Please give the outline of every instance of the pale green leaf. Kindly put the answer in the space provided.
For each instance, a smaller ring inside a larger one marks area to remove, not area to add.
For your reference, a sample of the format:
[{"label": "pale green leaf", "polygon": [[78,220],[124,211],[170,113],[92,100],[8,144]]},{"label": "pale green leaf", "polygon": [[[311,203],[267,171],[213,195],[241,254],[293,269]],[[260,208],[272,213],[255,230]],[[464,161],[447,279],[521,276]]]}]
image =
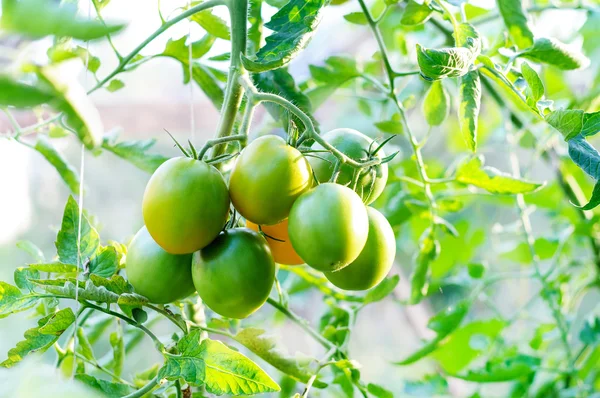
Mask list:
[{"label": "pale green leaf", "polygon": [[169,158],[158,154],[148,152],[155,145],[156,140],[152,139],[136,141],[118,141],[118,135],[111,135],[105,137],[102,144],[102,148],[107,150],[119,157],[131,163],[140,169],[149,173],[153,173],[161,164],[165,162]]},{"label": "pale green leaf", "polygon": [[39,298],[34,295],[24,295],[20,290],[20,289],[7,283],[0,281],[0,318],[6,317],[14,313],[26,310],[34,306]]},{"label": "pale green leaf", "polygon": [[40,105],[52,101],[56,95],[49,90],[39,87],[18,82],[7,76],[0,75],[0,107],[13,106],[17,108],[26,108]]},{"label": "pale green leaf", "polygon": [[127,395],[131,393],[132,391],[130,387],[124,384],[111,382],[104,380],[95,378],[95,377],[85,374],[75,374],[75,379],[100,392],[106,397],[115,398],[119,398]]},{"label": "pale green leaf", "polygon": [[398,284],[400,279],[399,275],[396,275],[386,278],[375,287],[367,292],[364,298],[364,302],[365,304],[377,302],[382,300],[394,291],[394,290]]},{"label": "pale green leaf", "polygon": [[496,0],[499,10],[509,34],[515,44],[522,49],[532,46],[533,42],[534,36],[530,28],[528,19],[522,4],[521,0]]},{"label": "pale green leaf", "polygon": [[600,130],[600,111],[592,113],[584,113],[583,126],[581,133],[584,136],[589,136],[597,134]]},{"label": "pale green leaf", "polygon": [[400,23],[403,25],[409,25],[407,26],[417,25],[421,24],[427,21],[431,17],[433,10],[427,3],[420,4],[413,0],[409,0],[404,10]]},{"label": "pale green leaf", "polygon": [[34,147],[39,153],[43,155],[46,160],[56,169],[60,176],[67,185],[73,194],[77,194],[79,191],[79,187],[80,181],[78,173],[74,167],[70,165],[64,157],[58,152],[45,135],[40,134],[37,138],[37,141]]},{"label": "pale green leaf", "polygon": [[367,25],[368,22],[366,17],[363,12],[354,12],[344,15],[344,19],[349,22],[354,24],[363,25]]},{"label": "pale green leaf", "polygon": [[528,87],[525,93],[526,95],[528,105],[532,108],[537,111],[537,103],[544,95],[545,91],[544,86],[542,81],[534,69],[530,67],[527,62],[523,62],[521,66],[521,72],[524,78],[527,83]]},{"label": "pale green leaf", "polygon": [[68,264],[60,262],[53,262],[51,263],[37,263],[28,265],[30,268],[36,270],[43,272],[52,273],[71,273],[77,271],[77,266],[73,264]]},{"label": "pale green leaf", "polygon": [[564,70],[571,70],[586,67],[590,62],[588,58],[579,51],[568,46],[553,38],[540,38],[535,40],[534,45],[521,53],[519,55],[534,61],[547,64],[552,65]]},{"label": "pale green leaf", "polygon": [[423,113],[428,124],[432,126],[438,126],[442,124],[447,117],[450,109],[449,102],[449,96],[441,81],[434,81],[426,94],[423,104]]},{"label": "pale green leaf", "polygon": [[79,213],[79,206],[73,197],[69,196],[63,215],[62,224],[57,236],[57,239],[55,243],[59,259],[62,263],[75,265],[80,264],[84,264],[90,257],[94,255],[99,246],[99,236],[93,225],[92,227],[84,214],[81,223],[81,230],[79,247],[80,255],[80,259],[78,259]]},{"label": "pale green leaf", "polygon": [[460,102],[458,109],[458,117],[460,129],[464,140],[469,150],[475,152],[477,148],[477,135],[478,123],[481,101],[481,86],[480,77],[478,71],[471,71],[460,78],[460,84],[459,88]]},{"label": "pale green leaf", "polygon": [[537,183],[514,177],[490,167],[483,167],[483,157],[474,157],[462,163],[458,168],[456,174],[456,181],[461,183],[473,185],[486,190],[491,193],[498,194],[521,194],[535,191],[544,185],[543,183]]},{"label": "pale green leaf", "polygon": [[45,262],[45,257],[41,249],[32,242],[27,240],[20,240],[16,242],[16,247],[26,252],[32,256],[37,262]]},{"label": "pale green leaf", "polygon": [[123,88],[125,85],[123,81],[118,79],[114,79],[112,80],[111,80],[106,88],[109,92],[115,92]]},{"label": "pale green leaf", "polygon": [[[190,19],[195,22],[212,35],[218,38],[226,40],[230,40],[230,30],[227,24],[224,20],[217,16],[213,14],[211,10],[206,10],[193,14]],[[193,6],[199,4],[199,2],[196,2],[191,4]]]},{"label": "pale green leaf", "polygon": [[583,128],[584,118],[584,112],[580,110],[560,109],[552,112],[546,116],[546,121],[563,135],[566,141],[567,141],[580,134]]}]

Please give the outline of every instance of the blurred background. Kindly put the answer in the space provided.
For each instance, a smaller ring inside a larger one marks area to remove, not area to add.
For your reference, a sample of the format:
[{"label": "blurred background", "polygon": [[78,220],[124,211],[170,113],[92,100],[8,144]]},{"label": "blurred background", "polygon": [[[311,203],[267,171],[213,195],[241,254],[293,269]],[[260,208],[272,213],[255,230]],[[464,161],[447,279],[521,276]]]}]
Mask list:
[{"label": "blurred background", "polygon": [[[376,304],[361,313],[350,346],[351,356],[363,365],[362,379],[386,386],[399,396],[436,396],[433,386],[405,383],[437,372],[433,362],[421,361],[411,367],[396,367],[389,364],[414,351],[422,338],[430,337],[425,325],[431,314],[464,295],[464,291],[448,282],[425,304],[409,307],[399,304],[409,293],[407,282],[423,219],[405,220],[406,205],[399,187],[391,183],[383,198],[377,202],[394,225],[398,241],[397,265],[393,272],[401,274],[402,281],[395,296]],[[184,85],[182,64],[169,58],[156,58],[142,65],[135,72],[119,75],[126,87],[116,92],[96,91],[92,98],[100,113],[106,131],[119,129],[121,139],[157,139],[154,151],[171,157],[179,154],[164,129],[183,142],[191,137],[190,104],[195,118],[194,144],[199,146],[214,134],[219,112],[197,86]],[[55,255],[54,241],[69,191],[52,166],[36,152],[20,144],[0,139],[0,280],[12,281],[14,269],[31,261],[27,254],[15,246],[21,239],[35,242],[49,259]],[[448,235],[442,239],[442,253],[434,268],[437,277],[452,276],[459,286],[469,263],[482,263],[496,270],[518,270],[524,266],[522,240],[514,231],[518,215],[513,205],[503,206],[502,199],[465,195],[463,209],[450,218],[460,232],[458,239]],[[84,208],[95,217],[102,240],[127,242],[142,225],[141,202],[143,192],[150,175],[109,153],[95,156],[87,151],[85,155]],[[587,20],[585,11],[557,10],[535,16],[535,33],[547,37],[555,37],[583,50],[593,63],[587,70],[562,73],[550,68],[543,71],[547,92],[554,97],[567,99],[591,91],[598,68],[599,26]],[[375,51],[375,43],[367,27],[348,24],[342,16],[359,8],[354,1],[339,7],[329,7],[324,11],[322,24],[306,50],[291,63],[290,72],[299,83],[310,77],[309,65],[321,65],[331,55],[349,56],[360,63],[370,61]],[[549,182],[545,189],[531,196],[530,202],[543,209],[533,215],[536,235],[551,259],[566,236],[571,234],[566,221],[577,217],[568,201],[559,194],[551,165],[533,157],[531,151],[519,149],[518,153],[530,179]],[[114,43],[121,53],[127,53],[153,32],[160,24],[155,0],[113,0],[102,13],[107,20],[126,21],[129,27],[114,37]],[[315,111],[322,132],[339,127],[355,128],[375,138],[384,136],[374,125],[375,117],[368,117],[357,111],[357,96],[351,87],[338,91]],[[504,171],[511,171],[502,113],[491,101],[485,99],[480,117],[481,147],[488,164]],[[445,123],[434,130],[424,154],[431,176],[441,175],[465,149],[454,112]],[[528,280],[498,284],[487,298],[493,305],[479,304],[471,316],[475,318],[493,317],[496,310],[508,316],[540,289]],[[422,137],[428,129],[420,111],[424,82],[414,75],[401,81],[404,103],[413,104],[408,116],[418,137]],[[319,355],[322,350],[299,329],[280,320],[272,329],[291,353],[298,351],[308,355]],[[25,312],[0,320],[0,358],[21,339],[24,331],[36,323]],[[432,47],[444,42],[436,30],[426,25],[403,36],[409,55],[394,60],[400,70],[414,69],[414,46],[418,42]],[[292,297],[292,306],[300,314],[316,324],[326,306],[319,292],[307,291]],[[126,361],[125,376],[162,359],[149,342],[143,342]],[[102,78],[119,63],[107,43],[90,43],[89,51],[103,61],[97,74]],[[558,256],[589,267],[590,259],[583,240],[574,238]],[[180,38],[188,33],[188,22],[182,22],[158,38],[141,52],[145,54],[161,53],[169,38]],[[76,168],[80,168],[80,145],[72,136],[53,141]],[[251,134],[282,133],[262,106],[257,112]],[[412,163],[407,145],[401,137],[391,143],[401,151],[393,167],[400,173],[406,173]],[[521,334],[532,334],[526,319],[514,323],[506,338],[522,339]],[[497,19],[480,27],[490,42],[503,28]],[[572,165],[564,163],[579,180],[588,196],[593,183]],[[264,326],[262,319],[271,318],[271,309],[266,307],[244,323]],[[469,396],[473,389],[461,382],[453,382],[450,388],[454,396]],[[536,322],[548,316],[546,307],[538,302],[529,309]],[[582,303],[579,312],[588,313],[600,299],[599,295],[590,294]],[[17,120],[23,127],[35,123],[37,118],[30,112],[17,112]],[[163,1],[161,9],[166,17],[186,1]],[[48,44],[42,41],[27,51],[30,57],[44,56]],[[229,43],[219,39],[209,55],[216,55],[229,51]],[[13,130],[4,115],[0,113],[0,135]],[[506,390],[496,386],[485,393],[492,398],[505,396]],[[493,1],[470,1],[486,11],[495,6]],[[191,26],[192,40],[198,40],[204,32],[195,24]],[[79,80],[88,87],[94,84],[91,76],[85,77],[82,68]],[[172,332],[170,325],[160,324],[156,329],[166,335]],[[50,350],[43,359],[50,364],[55,358]],[[84,16],[88,9],[83,3],[79,8]],[[333,391],[322,396],[337,396]]]}]

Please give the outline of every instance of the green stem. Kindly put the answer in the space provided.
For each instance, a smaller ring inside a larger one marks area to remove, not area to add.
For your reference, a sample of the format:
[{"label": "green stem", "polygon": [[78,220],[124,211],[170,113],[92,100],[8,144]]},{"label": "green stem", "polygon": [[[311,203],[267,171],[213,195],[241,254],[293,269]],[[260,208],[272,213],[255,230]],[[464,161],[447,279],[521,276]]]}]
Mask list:
[{"label": "green stem", "polygon": [[242,120],[239,133],[247,137],[249,134],[250,127],[252,123],[254,113],[256,106],[254,103],[247,103],[246,106]]},{"label": "green stem", "polygon": [[126,380],[123,379],[98,363],[98,362],[90,360],[84,356],[78,353],[75,353],[75,356],[79,359],[93,366],[98,370],[102,372],[116,380],[121,383],[129,386],[135,388],[135,385]]},{"label": "green stem", "polygon": [[166,22],[122,59],[117,67],[103,79],[88,91],[89,94],[102,87],[125,68],[128,63],[144,48],[157,37],[174,25],[184,19],[204,10],[217,6],[227,4],[225,0],[210,0],[192,7]]},{"label": "green stem", "polygon": [[441,6],[444,11],[445,14],[447,15],[451,22],[455,33],[458,31],[458,23],[453,13],[449,10],[445,1],[443,0],[437,0],[438,4]]},{"label": "green stem", "polygon": [[[225,0],[229,11],[231,22],[231,61],[229,70],[227,86],[222,107],[216,135],[217,138],[229,136],[232,132],[238,111],[241,104],[243,93],[243,88],[239,81],[239,77],[242,73],[243,69],[241,62],[241,57],[246,53],[247,37],[248,0]],[[226,148],[225,146],[220,146],[213,149],[212,158],[216,158],[224,153]]]},{"label": "green stem", "polygon": [[215,149],[220,146],[225,147],[223,145],[231,142],[238,141],[243,143],[247,140],[247,136],[243,134],[237,134],[239,135],[234,135],[217,138],[209,140],[206,143],[199,153],[197,159],[202,160],[209,149],[214,147]]},{"label": "green stem", "polygon": [[142,397],[149,392],[157,385],[158,381],[158,377],[154,377],[153,379],[148,382],[145,386],[129,395],[122,397],[125,398],[135,398]]},{"label": "green stem", "polygon": [[[106,36],[109,44],[113,50],[115,54],[119,60],[120,61],[123,59],[121,55],[114,44],[112,40],[112,36],[109,32]],[[106,23],[104,19],[101,14],[97,1],[92,1],[92,3],[94,7],[99,20],[106,26]]]}]

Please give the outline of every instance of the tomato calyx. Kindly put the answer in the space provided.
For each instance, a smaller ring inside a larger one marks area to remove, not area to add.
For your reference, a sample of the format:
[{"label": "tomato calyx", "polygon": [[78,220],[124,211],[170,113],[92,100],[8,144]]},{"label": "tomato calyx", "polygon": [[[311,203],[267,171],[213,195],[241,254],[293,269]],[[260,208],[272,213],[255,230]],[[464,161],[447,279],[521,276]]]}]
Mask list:
[{"label": "tomato calyx", "polygon": [[[244,134],[240,134],[208,140],[200,150],[197,150],[190,140],[188,138],[188,149],[184,148],[170,132],[164,129],[184,156],[193,159],[202,161],[212,165],[228,161],[238,156],[241,152],[242,146],[247,142],[247,136]],[[221,145],[226,145],[233,142],[237,143],[237,147],[235,151],[231,153],[226,153],[210,159],[205,159],[205,156],[210,149]]]}]

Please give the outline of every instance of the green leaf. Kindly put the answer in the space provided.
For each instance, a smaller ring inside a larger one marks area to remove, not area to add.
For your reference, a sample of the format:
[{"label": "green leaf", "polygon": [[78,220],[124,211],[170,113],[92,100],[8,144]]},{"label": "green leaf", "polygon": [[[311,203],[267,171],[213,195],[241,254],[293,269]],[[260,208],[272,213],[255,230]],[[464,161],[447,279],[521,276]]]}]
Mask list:
[{"label": "green leaf", "polygon": [[466,299],[459,302],[455,305],[446,308],[432,317],[428,323],[428,328],[436,332],[437,336],[425,344],[419,349],[404,359],[394,364],[403,365],[411,364],[428,355],[437,349],[441,341],[457,329],[465,318],[472,304],[471,300]]},{"label": "green leaf", "polygon": [[545,323],[539,325],[536,329],[533,338],[530,340],[529,345],[532,349],[536,350],[543,349],[547,348],[549,342],[544,340],[544,336],[548,333],[554,330],[558,326],[553,323]]},{"label": "green leaf", "polygon": [[95,377],[85,374],[75,374],[75,379],[98,391],[102,393],[106,396],[112,398],[116,398],[125,396],[131,393],[132,391],[130,387],[124,384],[111,382],[104,380],[95,378]]},{"label": "green leaf", "polygon": [[119,298],[117,303],[122,311],[130,317],[134,316],[135,309],[140,309],[150,301],[146,298],[136,293],[123,293]]},{"label": "green leaf", "polygon": [[426,3],[420,4],[413,0],[409,0],[405,8],[400,22],[402,25],[406,25],[410,26],[417,25],[424,23],[430,18],[434,10]]},{"label": "green leaf", "polygon": [[393,398],[394,396],[392,392],[379,385],[372,383],[367,384],[367,389],[369,393],[378,398]]},{"label": "green leaf", "polygon": [[91,361],[95,361],[95,359],[92,346],[85,333],[82,327],[78,327],[77,332],[77,351],[86,358]]},{"label": "green leaf", "polygon": [[98,275],[102,277],[108,278],[115,274],[119,268],[119,264],[117,254],[115,248],[111,246],[107,246],[98,250],[95,256],[91,258],[88,266],[90,273]]},{"label": "green leaf", "polygon": [[44,0],[20,0],[5,3],[0,21],[0,28],[5,31],[20,34],[37,39],[47,36],[70,37],[86,41],[101,38],[109,34],[120,31],[126,25],[120,24],[108,24],[98,20],[84,19],[77,17],[77,8],[75,4],[61,3]]},{"label": "green leaf", "polygon": [[552,65],[564,70],[571,70],[586,67],[590,62],[588,58],[580,52],[570,48],[554,38],[540,38],[535,40],[533,46],[522,52],[518,55],[538,62]]},{"label": "green leaf", "polygon": [[[77,298],[80,300],[86,300],[107,303],[117,303],[120,296],[110,291],[105,286],[97,286],[90,280],[87,281],[79,283]],[[69,280],[32,280],[31,282],[51,294],[66,298],[75,299],[76,295],[76,282]]]},{"label": "green leaf", "polygon": [[16,287],[4,282],[0,281],[0,318],[4,318],[14,313],[26,310],[34,306],[39,298],[34,295],[25,295]]},{"label": "green leaf", "polygon": [[[438,374],[431,375],[426,375],[419,380],[412,380],[404,382],[404,393],[409,396],[416,397],[446,397],[450,396],[448,387],[448,383],[445,378]],[[471,396],[468,398],[476,398],[475,396]]]},{"label": "green leaf", "polygon": [[169,158],[159,154],[155,154],[147,152],[156,144],[156,139],[124,141],[118,142],[118,135],[110,135],[105,137],[102,144],[102,148],[107,150],[119,157],[131,163],[140,169],[149,173],[153,173],[161,164],[165,162]]},{"label": "green leaf", "polygon": [[415,304],[421,301],[428,288],[427,278],[430,273],[430,264],[439,254],[440,249],[438,242],[430,231],[426,231],[420,240],[420,247],[419,252],[416,258],[416,264],[411,277],[411,288],[410,303]]},{"label": "green leaf", "polygon": [[56,98],[51,104],[55,109],[64,113],[64,119],[68,127],[73,130],[82,143],[89,149],[93,149],[100,144],[104,130],[99,114],[86,92],[77,79],[77,76],[68,70],[70,62],[67,62],[56,65],[49,65],[38,69],[38,75],[50,88],[53,92]]},{"label": "green leaf", "polygon": [[[528,242],[522,242],[512,250],[505,252],[500,255],[500,258],[506,259],[524,264],[531,264],[533,260],[532,254]],[[554,255],[559,246],[559,242],[558,239],[537,238],[534,243],[534,248],[537,256],[542,260],[551,259]]]},{"label": "green leaf", "polygon": [[437,49],[431,49],[423,47],[417,43],[417,59],[423,77],[428,80],[436,80],[448,77],[460,77],[467,73],[473,62],[476,57],[470,49],[461,47],[457,47]]},{"label": "green leaf", "polygon": [[457,182],[468,184],[484,189],[493,194],[510,194],[529,193],[538,189],[544,185],[543,183],[537,183],[518,178],[516,178],[490,167],[483,167],[483,157],[473,157],[459,165],[455,177]]},{"label": "green leaf", "polygon": [[20,289],[25,290],[33,291],[34,285],[29,281],[32,279],[39,279],[40,275],[39,271],[26,267],[17,267],[14,272],[14,279],[15,283]]},{"label": "green leaf", "polygon": [[508,32],[514,43],[520,48],[527,48],[533,45],[534,36],[529,26],[528,19],[523,8],[521,0],[496,0],[500,13],[508,30]]},{"label": "green leaf", "polygon": [[44,104],[49,102],[55,99],[55,94],[52,92],[41,87],[34,86],[18,82],[13,80],[7,76],[0,75],[0,106],[4,107],[11,106],[18,108],[27,108]]},{"label": "green leaf", "polygon": [[578,135],[568,141],[568,151],[569,155],[575,164],[576,164],[586,173],[596,180],[600,180],[600,155],[596,149],[592,147],[582,135]]},{"label": "green leaf", "polygon": [[400,279],[399,275],[395,275],[385,279],[372,289],[368,291],[364,298],[364,302],[365,304],[377,302],[382,300],[394,291],[394,290],[398,284]]},{"label": "green leaf", "polygon": [[20,240],[16,243],[16,247],[26,252],[32,256],[37,262],[45,262],[45,257],[43,253],[40,248],[30,241],[26,240]]},{"label": "green leaf", "polygon": [[256,59],[251,61],[247,58],[242,58],[244,66],[251,72],[260,72],[278,68],[287,64],[306,46],[320,21],[321,12],[329,0],[291,0],[278,11],[265,26],[273,32],[266,40],[266,44],[257,52]]},{"label": "green leaf", "polygon": [[73,264],[67,264],[60,262],[54,262],[50,263],[37,263],[28,265],[30,268],[38,271],[50,273],[72,273],[77,271],[77,266]]},{"label": "green leaf", "polygon": [[199,386],[204,385],[208,392],[217,395],[227,394],[232,395],[247,395],[268,392],[275,392],[280,390],[279,386],[257,365],[239,352],[234,351],[218,341],[207,339],[200,342],[200,330],[194,330],[179,341],[177,345],[180,355],[166,354],[166,362],[159,372],[158,377],[170,380],[176,380],[180,378],[193,385]]},{"label": "green leaf", "polygon": [[106,88],[109,92],[115,92],[123,88],[125,85],[123,81],[118,79],[114,79],[112,80],[111,80]]},{"label": "green leaf", "polygon": [[326,59],[324,66],[310,65],[309,68],[312,76],[317,86],[308,90],[307,95],[309,96],[314,107],[317,108],[323,104],[337,89],[351,80],[361,76],[356,60],[347,57],[333,56]]},{"label": "green leaf", "polygon": [[581,110],[560,109],[552,112],[546,117],[546,121],[563,135],[566,141],[567,141],[580,134],[583,128],[584,112]]},{"label": "green leaf", "polygon": [[438,126],[442,124],[447,117],[449,112],[449,96],[441,81],[434,81],[426,94],[423,104],[423,112],[427,123],[431,126]]},{"label": "green leaf", "polygon": [[[265,330],[254,328],[244,328],[235,335],[234,339],[265,361],[277,369],[294,379],[306,384],[314,373],[308,367],[312,361],[317,361],[306,357],[291,357],[279,348],[274,337],[265,335]],[[314,384],[315,387],[320,388],[326,387],[326,384],[317,379]]]},{"label": "green leaf", "polygon": [[81,231],[79,247],[80,247],[80,263],[78,263],[78,244],[79,222],[79,206],[73,197],[69,196],[63,215],[61,228],[58,233],[56,242],[55,243],[59,259],[62,263],[75,265],[80,264],[84,264],[88,259],[94,255],[99,246],[99,236],[96,230],[90,224],[85,214],[81,221]]},{"label": "green leaf", "polygon": [[487,362],[483,368],[479,369],[472,369],[463,374],[453,374],[452,377],[479,383],[503,382],[526,378],[537,370],[541,362],[540,358],[521,354],[515,356]]},{"label": "green leaf", "polygon": [[125,348],[124,344],[122,327],[120,323],[117,326],[117,330],[110,335],[109,340],[110,344],[112,348],[112,357],[111,361],[107,364],[107,368],[111,369],[115,375],[120,376],[122,373],[124,363],[125,355]]},{"label": "green leaf", "polygon": [[[312,114],[313,109],[310,99],[298,88],[294,79],[285,67],[275,70],[253,75],[253,80],[256,86],[261,92],[273,93],[277,94],[292,102],[311,117],[315,125],[318,125]],[[289,112],[280,106],[269,103],[264,104],[271,115],[276,121],[283,120],[286,127],[289,122]],[[302,123],[294,116],[293,120],[298,125]]]},{"label": "green leaf", "polygon": [[478,71],[471,71],[460,78],[460,84],[459,88],[460,102],[458,109],[458,119],[461,132],[467,146],[474,153],[477,148],[477,136],[478,120],[481,102],[481,88],[480,77]]},{"label": "green leaf", "polygon": [[537,103],[544,95],[545,91],[544,86],[542,81],[534,69],[530,67],[527,62],[523,62],[521,66],[521,72],[523,76],[527,83],[528,87],[525,93],[526,95],[528,105],[533,109],[537,111]]},{"label": "green leaf", "polygon": [[95,286],[99,287],[103,286],[109,291],[114,293],[118,295],[125,293],[133,293],[133,286],[126,281],[122,276],[118,275],[114,275],[109,279],[94,274],[90,274],[90,279]]},{"label": "green leaf", "polygon": [[585,323],[579,334],[579,339],[582,343],[586,344],[591,345],[595,344],[600,341],[600,319],[597,315],[589,318]]},{"label": "green leaf", "polygon": [[38,321],[38,326],[28,330],[24,333],[25,340],[18,342],[16,347],[9,350],[7,359],[0,364],[0,367],[10,368],[14,366],[18,363],[27,355],[33,351],[43,353],[55,343],[66,329],[75,321],[75,316],[73,312],[70,308],[66,308],[43,318]]},{"label": "green leaf", "polygon": [[[218,38],[226,40],[230,40],[230,30],[227,24],[224,20],[217,16],[212,13],[212,10],[208,9],[192,15],[190,19],[195,22],[212,35]],[[193,2],[192,6],[198,5],[201,2]]]},{"label": "green leaf", "polygon": [[467,366],[474,359],[489,347],[492,341],[507,324],[502,320],[496,319],[475,321],[464,326],[454,331],[450,337],[439,347],[433,355],[438,361],[446,373],[455,374]]},{"label": "green leaf", "polygon": [[79,176],[75,168],[70,165],[67,161],[54,147],[45,135],[39,134],[37,138],[37,141],[34,147],[39,153],[43,155],[46,159],[57,171],[72,193],[77,194],[79,191],[79,187],[80,181]]},{"label": "green leaf", "polygon": [[381,131],[386,133],[395,134],[399,134],[403,133],[404,129],[403,125],[400,120],[393,119],[389,120],[375,123],[375,127],[376,127]]},{"label": "green leaf", "polygon": [[600,111],[592,113],[584,113],[583,126],[581,134],[585,136],[589,136],[597,134],[600,130]]},{"label": "green leaf", "polygon": [[249,45],[247,50],[248,54],[254,55],[257,52],[261,45],[263,32],[263,25],[262,10],[263,0],[249,0],[249,6],[248,21],[250,25],[248,29],[248,37]]},{"label": "green leaf", "polygon": [[579,207],[583,210],[591,210],[598,206],[600,203],[600,182],[596,182],[593,189],[592,195],[588,203]]},{"label": "green leaf", "polygon": [[363,25],[367,25],[368,21],[366,17],[363,12],[354,12],[344,15],[344,19],[349,22],[354,24]]}]

